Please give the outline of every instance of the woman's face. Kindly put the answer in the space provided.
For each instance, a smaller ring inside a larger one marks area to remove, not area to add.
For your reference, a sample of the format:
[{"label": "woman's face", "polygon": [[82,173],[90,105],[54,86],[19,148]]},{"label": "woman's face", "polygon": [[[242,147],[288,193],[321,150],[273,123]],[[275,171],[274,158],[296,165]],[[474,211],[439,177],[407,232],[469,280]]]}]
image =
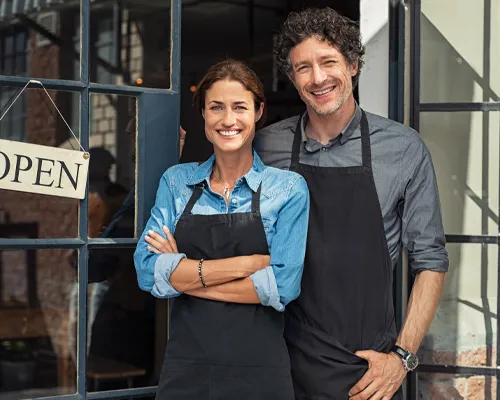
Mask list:
[{"label": "woman's face", "polygon": [[255,132],[255,123],[261,118],[264,104],[261,104],[258,111],[255,110],[253,94],[243,86],[240,82],[231,80],[222,80],[214,83],[205,93],[205,108],[203,111],[203,116],[205,120],[205,132],[208,140],[214,145],[214,149],[223,152],[234,152],[244,149],[251,148]]}]

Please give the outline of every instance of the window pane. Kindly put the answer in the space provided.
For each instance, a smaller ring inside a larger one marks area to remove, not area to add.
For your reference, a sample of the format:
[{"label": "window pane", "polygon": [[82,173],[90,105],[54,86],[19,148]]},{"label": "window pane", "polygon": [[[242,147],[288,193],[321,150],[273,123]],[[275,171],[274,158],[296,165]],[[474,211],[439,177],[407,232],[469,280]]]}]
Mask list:
[{"label": "window pane", "polygon": [[115,237],[130,238],[135,237],[135,180],[136,164],[135,160],[136,142],[136,97],[99,94],[93,93],[90,97],[91,111],[90,161],[89,184],[89,237]]},{"label": "window pane", "polygon": [[500,113],[496,112],[485,113],[477,112],[458,112],[452,113],[432,112],[430,113],[421,113],[420,124],[421,135],[431,151],[438,181],[445,230],[446,234],[458,234],[477,235],[482,234],[497,235],[498,231],[499,189],[499,147]]},{"label": "window pane", "polygon": [[107,7],[103,5],[91,13],[91,24],[92,36],[97,41],[94,43],[96,50],[91,56],[91,77],[94,82],[103,83],[133,85],[141,85],[147,87],[170,88],[170,0],[154,0],[146,2],[138,0],[133,0],[114,7],[110,3]]},{"label": "window pane", "polygon": [[[76,382],[75,368],[69,354],[70,334],[70,321],[76,322],[75,314],[76,310],[70,304],[70,295],[76,276],[76,270],[70,261],[68,250],[60,249],[32,250],[0,251],[0,385],[0,398],[25,398],[42,397],[74,393]],[[19,237],[29,236],[30,226],[26,225],[24,229],[17,232]]]},{"label": "window pane", "polygon": [[[500,67],[500,0],[480,0],[476,1],[462,0],[422,0],[421,31],[421,102],[476,102],[498,100],[500,93],[500,77],[497,72]],[[449,10],[453,10],[453,18],[449,18],[450,14]]]},{"label": "window pane", "polygon": [[[55,238],[78,237],[78,200],[59,197],[0,189],[0,209],[8,215],[7,221],[0,233],[0,238],[10,237],[21,225],[30,224],[35,227],[31,232],[32,238]],[[78,149],[78,145],[45,93],[44,89],[26,89],[0,124],[0,139],[21,140],[28,143],[70,149]],[[49,94],[71,126],[70,112],[71,102],[79,100],[79,94],[70,92],[48,90]],[[8,91],[7,100],[18,90],[0,85],[0,92]],[[22,181],[23,176],[21,171],[18,178]],[[79,131],[73,131],[78,137]],[[5,162],[0,167],[5,169]],[[11,166],[16,165],[12,161]],[[78,119],[79,115],[73,116]]]},{"label": "window pane", "polygon": [[[158,375],[163,359],[167,334],[166,330],[166,301],[157,300],[149,293],[141,291],[138,286],[133,259],[134,248],[126,249],[91,250],[89,257],[88,318],[88,370],[87,374],[90,391],[107,390],[147,386],[157,383]],[[165,319],[161,318],[156,319],[154,315],[164,315]]]},{"label": "window pane", "polygon": [[498,246],[494,245],[472,244],[447,244],[450,260],[450,268],[447,277],[444,290],[437,313],[423,342],[419,354],[421,364],[442,364],[466,366],[496,366],[497,324]]},{"label": "window pane", "polygon": [[419,399],[467,399],[496,400],[496,377],[484,376],[470,376],[424,373],[419,373],[418,377]]}]

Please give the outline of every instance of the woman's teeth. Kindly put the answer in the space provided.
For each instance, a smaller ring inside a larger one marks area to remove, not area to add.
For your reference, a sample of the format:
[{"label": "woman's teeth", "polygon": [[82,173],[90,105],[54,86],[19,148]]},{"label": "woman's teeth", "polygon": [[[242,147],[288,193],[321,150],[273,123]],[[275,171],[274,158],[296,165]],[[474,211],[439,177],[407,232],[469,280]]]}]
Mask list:
[{"label": "woman's teeth", "polygon": [[328,93],[333,90],[333,86],[332,88],[329,88],[321,91],[313,92],[312,93],[317,96],[323,95],[327,93]]},{"label": "woman's teeth", "polygon": [[220,130],[218,131],[221,135],[226,136],[233,136],[237,135],[240,131],[239,130],[235,130],[225,131]]}]

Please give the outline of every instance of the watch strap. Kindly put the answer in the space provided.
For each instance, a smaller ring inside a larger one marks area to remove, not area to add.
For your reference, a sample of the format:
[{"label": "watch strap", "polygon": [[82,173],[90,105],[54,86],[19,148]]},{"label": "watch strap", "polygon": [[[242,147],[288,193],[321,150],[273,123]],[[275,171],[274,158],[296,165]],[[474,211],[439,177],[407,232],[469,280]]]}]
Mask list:
[{"label": "watch strap", "polygon": [[404,360],[410,353],[399,346],[395,345],[394,345],[391,351],[397,354],[400,358]]}]

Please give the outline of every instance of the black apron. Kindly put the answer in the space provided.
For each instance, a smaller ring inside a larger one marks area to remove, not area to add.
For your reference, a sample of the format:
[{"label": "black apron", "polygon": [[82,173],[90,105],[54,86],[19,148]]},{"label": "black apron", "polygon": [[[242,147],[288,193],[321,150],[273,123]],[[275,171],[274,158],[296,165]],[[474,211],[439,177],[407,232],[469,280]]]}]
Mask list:
[{"label": "black apron", "polygon": [[[227,303],[203,299],[187,295],[181,295],[175,299],[172,309],[171,322],[171,332],[156,398],[173,400],[294,400],[293,387],[288,353],[283,335],[284,325],[284,315],[270,307],[260,305]],[[269,254],[266,236],[260,213],[260,199],[261,185],[252,195],[252,211],[247,213],[233,213],[210,215],[192,215],[191,210],[204,189],[204,185],[198,185],[195,189],[176,227],[175,237],[179,251],[191,259],[217,259],[256,254]]]},{"label": "black apron", "polygon": [[[317,167],[299,163],[301,141],[301,124],[300,119],[295,132],[290,169],[299,173],[306,179],[310,192],[310,213],[306,255],[301,294],[298,299],[287,306],[285,336],[289,350],[296,400],[348,400],[348,392],[367,371],[367,362],[353,354],[357,351],[370,349],[388,354],[395,342],[397,335],[395,326],[392,293],[392,267],[386,241],[381,210],[372,172],[370,139],[367,119],[363,110],[361,124],[362,166],[344,167]],[[392,399],[400,399],[400,391]]]}]

